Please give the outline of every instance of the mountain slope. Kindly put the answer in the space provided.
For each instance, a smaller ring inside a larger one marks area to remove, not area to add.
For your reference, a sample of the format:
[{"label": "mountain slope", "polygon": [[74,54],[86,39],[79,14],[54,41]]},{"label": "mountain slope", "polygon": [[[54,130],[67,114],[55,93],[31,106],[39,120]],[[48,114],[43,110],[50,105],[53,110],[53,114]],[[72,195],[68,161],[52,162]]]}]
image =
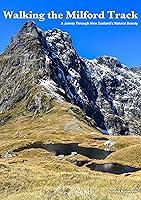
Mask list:
[{"label": "mountain slope", "polygon": [[0,74],[1,78],[0,85],[0,101],[1,123],[5,123],[12,115],[8,116],[7,113],[11,112],[18,104],[24,105],[24,107],[20,113],[21,114],[31,114],[35,115],[41,113],[46,113],[50,109],[56,105],[68,102],[77,106],[83,110],[88,120],[105,134],[120,134],[124,135],[129,134],[140,134],[140,122],[141,115],[140,106],[140,100],[141,76],[137,72],[135,73],[117,61],[117,59],[105,56],[92,60],[83,59],[78,56],[72,45],[72,41],[69,35],[57,29],[46,31],[41,30],[32,22],[27,22],[12,40],[4,52],[0,57]]},{"label": "mountain slope", "polygon": [[[141,112],[141,77],[140,73],[133,73],[133,71],[129,69],[125,66],[120,63],[116,58],[105,56],[90,61],[86,59],[86,62],[90,69],[94,83],[95,83],[98,93],[97,102],[103,114],[106,123],[106,127],[110,129],[109,131],[114,131],[118,130],[121,134],[125,132],[125,133],[129,133],[133,134],[140,133],[141,127],[140,128],[141,120],[140,122]],[[113,130],[112,127],[117,127]]]}]

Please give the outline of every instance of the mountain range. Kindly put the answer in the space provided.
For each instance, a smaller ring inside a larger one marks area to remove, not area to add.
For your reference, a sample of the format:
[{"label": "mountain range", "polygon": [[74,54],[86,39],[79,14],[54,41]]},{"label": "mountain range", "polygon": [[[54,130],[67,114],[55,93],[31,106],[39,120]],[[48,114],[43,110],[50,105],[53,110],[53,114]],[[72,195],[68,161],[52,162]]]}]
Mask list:
[{"label": "mountain range", "polygon": [[81,117],[91,126],[96,128],[105,134],[118,135],[140,135],[141,131],[141,73],[140,68],[129,68],[119,62],[117,58],[109,56],[102,56],[91,60],[80,57],[74,48],[69,34],[60,30],[56,29],[44,31],[38,28],[34,22],[28,20],[22,27],[14,37],[12,38],[10,43],[5,50],[0,56],[0,121],[2,125],[22,115],[39,116],[37,115],[43,114],[47,115],[53,107],[67,103],[74,105],[75,112],[79,115],[81,112]]}]

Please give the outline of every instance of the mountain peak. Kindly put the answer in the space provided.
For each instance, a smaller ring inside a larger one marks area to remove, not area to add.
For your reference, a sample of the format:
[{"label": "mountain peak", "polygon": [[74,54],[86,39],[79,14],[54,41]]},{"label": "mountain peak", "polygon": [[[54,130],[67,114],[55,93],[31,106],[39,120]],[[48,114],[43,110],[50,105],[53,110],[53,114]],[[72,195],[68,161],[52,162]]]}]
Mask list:
[{"label": "mountain peak", "polygon": [[113,67],[122,67],[121,63],[118,61],[118,58],[110,56],[103,55],[105,56],[101,56],[97,58],[98,65],[99,64],[103,64],[104,66],[104,63],[107,67],[107,65]]},{"label": "mountain peak", "polygon": [[23,45],[23,49],[27,48],[26,47],[26,45],[29,41],[30,44],[34,39],[37,39],[39,35],[39,33],[38,29],[36,25],[33,21],[29,21],[25,23],[14,37],[13,36],[9,45],[8,45],[5,51],[6,54],[10,54],[16,52],[14,51],[20,47],[21,49]]},{"label": "mountain peak", "polygon": [[31,20],[32,21],[28,21],[24,23],[21,29],[27,29],[36,28],[36,23],[35,22]]},{"label": "mountain peak", "polygon": [[39,35],[37,34],[38,30],[38,29],[34,21],[29,21],[25,23],[21,28],[18,34],[31,34],[35,36]]},{"label": "mountain peak", "polygon": [[140,73],[132,71],[123,66],[116,57],[104,56],[99,57],[94,60],[83,59],[79,57],[76,51],[73,47],[71,39],[68,33],[63,32],[59,29],[55,29],[46,31],[41,31],[34,22],[30,21],[25,23],[6,49],[0,60],[1,69],[1,83],[0,92],[1,96],[0,103],[0,113],[6,113],[21,103],[21,108],[24,104],[23,114],[28,113],[36,114],[42,112],[46,112],[54,103],[50,105],[50,102],[61,103],[68,102],[77,106],[84,111],[86,118],[89,118],[92,124],[101,129],[103,133],[120,134],[124,135],[129,134],[140,134],[140,104],[141,90]]}]

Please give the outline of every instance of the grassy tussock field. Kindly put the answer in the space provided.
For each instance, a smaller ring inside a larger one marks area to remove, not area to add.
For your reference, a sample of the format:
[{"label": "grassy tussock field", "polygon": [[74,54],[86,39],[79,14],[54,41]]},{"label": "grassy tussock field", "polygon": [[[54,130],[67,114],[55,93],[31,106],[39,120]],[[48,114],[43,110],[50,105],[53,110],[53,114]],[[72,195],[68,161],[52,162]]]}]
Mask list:
[{"label": "grassy tussock field", "polygon": [[[104,142],[109,139],[116,143],[109,149],[113,151],[107,158],[100,160],[92,160],[97,163],[108,163],[112,162],[137,167],[141,167],[141,138],[138,136],[109,136],[103,135],[97,130],[89,126],[85,121],[78,117],[76,113],[73,112],[69,105],[65,105],[63,106],[57,106],[45,115],[36,116],[22,116],[9,121],[7,124],[0,127],[0,196],[0,200],[68,200],[137,200],[141,199],[141,171],[118,175],[96,171],[92,171],[85,166],[79,167],[70,162],[70,160],[84,160],[93,161],[82,155],[60,157],[40,148],[22,149],[24,150],[11,154],[12,150],[22,147],[34,142],[53,143],[77,143],[81,146],[86,147],[96,147],[101,149],[105,148]],[[7,151],[13,156],[5,156]]]}]

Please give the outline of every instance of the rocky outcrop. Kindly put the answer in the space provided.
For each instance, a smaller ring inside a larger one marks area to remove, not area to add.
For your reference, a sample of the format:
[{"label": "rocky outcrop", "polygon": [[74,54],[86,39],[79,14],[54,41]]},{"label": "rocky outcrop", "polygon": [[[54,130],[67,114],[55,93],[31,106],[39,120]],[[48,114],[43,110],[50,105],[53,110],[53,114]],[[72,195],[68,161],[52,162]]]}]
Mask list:
[{"label": "rocky outcrop", "polygon": [[35,114],[46,111],[51,108],[51,102],[52,100],[57,103],[69,102],[79,107],[84,111],[87,118],[91,119],[92,124],[96,126],[105,134],[120,134],[124,135],[129,134],[140,134],[140,120],[141,116],[140,105],[140,100],[141,78],[140,74],[131,70],[124,66],[115,58],[105,56],[92,60],[83,59],[78,56],[72,45],[72,41],[69,35],[57,29],[46,31],[41,30],[32,22],[27,22],[13,39],[5,51],[0,57],[0,62],[1,68],[0,74],[1,78],[0,85],[0,112],[4,113],[10,110],[19,102],[26,100],[26,111]]}]

